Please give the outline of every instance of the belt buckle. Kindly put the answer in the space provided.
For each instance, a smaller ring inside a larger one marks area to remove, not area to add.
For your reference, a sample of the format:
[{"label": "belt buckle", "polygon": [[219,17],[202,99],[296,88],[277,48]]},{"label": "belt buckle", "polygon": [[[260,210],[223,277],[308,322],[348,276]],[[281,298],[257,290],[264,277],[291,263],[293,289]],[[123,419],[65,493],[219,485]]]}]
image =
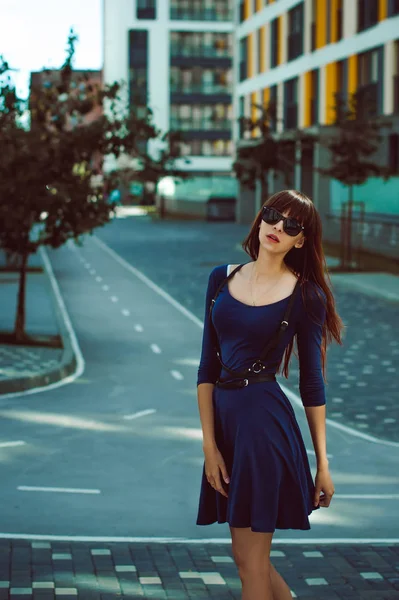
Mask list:
[{"label": "belt buckle", "polygon": [[[252,366],[252,371],[256,374],[260,373],[263,369],[264,368],[263,364],[259,361],[255,361]],[[256,367],[259,367],[257,371]]]}]

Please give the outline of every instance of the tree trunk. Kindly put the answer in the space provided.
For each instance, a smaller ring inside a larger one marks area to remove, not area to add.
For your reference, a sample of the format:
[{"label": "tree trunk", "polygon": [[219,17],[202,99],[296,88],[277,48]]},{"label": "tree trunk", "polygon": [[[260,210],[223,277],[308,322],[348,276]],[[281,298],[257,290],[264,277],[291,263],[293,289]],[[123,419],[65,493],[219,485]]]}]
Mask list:
[{"label": "tree trunk", "polygon": [[26,285],[26,277],[27,263],[29,254],[25,252],[21,257],[19,284],[17,306],[17,311],[15,323],[15,339],[17,343],[21,343],[25,337],[25,321],[26,313],[25,315]]},{"label": "tree trunk", "polygon": [[353,206],[354,202],[353,197],[354,194],[353,189],[353,185],[350,185],[349,188],[348,211],[347,222],[347,237],[346,235],[347,243],[346,262],[350,269],[352,266],[352,236]]}]

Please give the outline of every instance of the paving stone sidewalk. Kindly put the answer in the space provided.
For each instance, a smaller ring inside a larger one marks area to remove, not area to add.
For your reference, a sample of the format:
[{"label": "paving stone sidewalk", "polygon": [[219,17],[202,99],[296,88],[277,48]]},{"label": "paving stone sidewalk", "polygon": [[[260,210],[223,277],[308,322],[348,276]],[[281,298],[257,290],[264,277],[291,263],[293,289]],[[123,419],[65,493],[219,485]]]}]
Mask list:
[{"label": "paving stone sidewalk", "polygon": [[[147,543],[57,542],[37,542],[0,540],[0,600],[31,598],[35,600],[52,600],[60,597],[87,600],[110,600],[116,598],[136,599],[143,598],[181,600],[240,599],[240,583],[231,553],[231,546],[226,544]],[[277,544],[271,552],[271,561],[287,582],[295,599],[308,600],[358,599],[363,600],[392,600],[399,597],[399,545],[378,545],[370,546],[354,545],[314,546]]]},{"label": "paving stone sidewalk", "polygon": [[[341,348],[335,343],[328,347],[327,370],[327,416],[331,419],[382,439],[399,442],[398,364],[399,354],[399,342],[397,338],[397,325],[399,321],[399,302],[392,299],[395,289],[399,301],[399,278],[387,275],[385,284],[392,281],[386,298],[381,294],[384,278],[376,273],[374,287],[372,273],[363,276],[367,283],[367,293],[361,291],[362,274],[332,276],[334,291],[338,310],[345,324],[344,344]],[[147,217],[126,219],[117,223],[120,242],[116,241],[112,227],[99,232],[99,237],[118,251],[119,242],[124,253],[127,245],[131,252],[123,257],[153,280],[202,320],[204,316],[204,296],[209,273],[213,267],[219,264],[246,262],[250,259],[239,246],[248,231],[248,227],[231,223],[177,222],[153,222]],[[281,379],[289,388],[298,393],[298,362],[293,356],[289,380]]]}]

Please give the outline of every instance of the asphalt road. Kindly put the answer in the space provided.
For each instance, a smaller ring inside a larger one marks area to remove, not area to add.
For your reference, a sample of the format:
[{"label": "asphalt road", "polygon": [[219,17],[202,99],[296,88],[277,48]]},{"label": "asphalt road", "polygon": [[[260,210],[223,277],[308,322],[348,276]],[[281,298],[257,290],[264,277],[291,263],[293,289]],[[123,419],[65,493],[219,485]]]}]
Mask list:
[{"label": "asphalt road", "polygon": [[[39,394],[6,400],[0,407],[0,438],[24,443],[3,449],[1,533],[84,536],[109,536],[201,538],[228,537],[228,525],[195,526],[202,463],[202,447],[195,386],[201,336],[200,320],[203,310],[203,294],[198,293],[198,285],[204,286],[213,262],[234,262],[237,251],[232,248],[228,256],[214,256],[203,235],[204,226],[153,224],[135,219],[115,221],[99,235],[109,245],[88,236],[82,249],[71,245],[50,253],[51,262],[85,362],[83,374],[71,383]],[[329,509],[321,509],[311,516],[312,529],[306,533],[306,540],[337,539],[399,539],[399,524],[397,520],[399,447],[370,442],[355,434],[328,425],[328,450],[336,494]],[[287,387],[308,449],[312,469],[315,462],[305,416],[293,384]],[[275,539],[304,539],[304,532],[276,531]],[[156,283],[182,303],[178,305],[156,288]],[[212,229],[213,235],[220,235],[221,225]],[[141,276],[141,271],[151,277],[150,282]]]}]

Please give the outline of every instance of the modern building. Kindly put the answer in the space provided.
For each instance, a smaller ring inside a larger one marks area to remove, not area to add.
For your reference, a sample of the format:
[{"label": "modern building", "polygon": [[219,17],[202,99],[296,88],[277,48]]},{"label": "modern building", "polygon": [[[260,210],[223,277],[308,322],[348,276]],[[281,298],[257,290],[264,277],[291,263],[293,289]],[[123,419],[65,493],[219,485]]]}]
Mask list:
[{"label": "modern building", "polygon": [[[210,195],[215,184],[220,189],[235,188],[235,182],[231,175],[232,155],[232,70],[233,48],[233,0],[117,0],[103,0],[104,14],[104,82],[109,83],[122,80],[128,83],[127,102],[141,112],[148,106],[153,110],[155,123],[164,133],[170,130],[181,132],[184,141],[183,151],[189,162],[181,161],[179,166],[196,176],[178,186],[180,196],[202,203]],[[222,178],[227,180],[227,186],[219,185]]]},{"label": "modern building", "polygon": [[[237,36],[235,70],[234,113],[238,116],[256,117],[255,104],[275,103],[277,110],[275,133],[285,135],[294,129],[321,128],[334,122],[334,106],[337,93],[344,99],[357,90],[365,90],[375,101],[377,113],[392,118],[392,127],[381,152],[381,160],[393,167],[399,174],[399,130],[398,126],[399,106],[399,0],[238,0],[236,8]],[[321,176],[314,167],[323,165],[326,156],[321,146],[317,144],[301,157],[293,173],[293,185],[311,195],[322,214],[327,236],[336,237],[333,213],[339,213],[340,203],[346,199],[346,190],[338,183]],[[379,227],[384,216],[399,215],[399,191],[398,178],[394,177],[385,184],[380,181],[371,180],[357,192],[355,198],[366,200],[368,215],[380,215]],[[390,229],[373,228],[370,224],[371,242],[378,248],[383,237],[390,253],[398,255],[397,226]],[[253,194],[241,194],[238,204],[238,220],[245,222],[250,221],[259,207]],[[248,134],[243,134],[235,119],[234,138],[239,145]]]}]

